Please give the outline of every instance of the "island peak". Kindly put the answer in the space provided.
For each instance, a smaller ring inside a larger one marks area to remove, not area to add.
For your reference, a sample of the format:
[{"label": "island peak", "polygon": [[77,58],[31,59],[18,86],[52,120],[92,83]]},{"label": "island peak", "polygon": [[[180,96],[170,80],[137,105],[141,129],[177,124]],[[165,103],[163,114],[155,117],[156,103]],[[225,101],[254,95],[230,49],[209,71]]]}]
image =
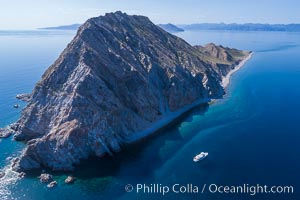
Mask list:
[{"label": "island peak", "polygon": [[30,170],[42,167],[48,167],[54,170],[74,170],[74,165],[91,156],[100,156],[120,151],[123,144],[134,141],[152,133],[192,107],[207,102],[213,98],[220,98],[224,93],[221,80],[244,59],[248,56],[250,52],[210,45],[205,47],[197,46],[193,47],[182,39],[170,34],[152,23],[147,17],[127,14],[120,11],[89,19],[80,27],[77,34],[55,62],[49,67],[35,87],[30,97],[28,104],[14,127],[16,140],[27,141],[27,146],[20,157],[15,160],[13,167],[17,171]]}]

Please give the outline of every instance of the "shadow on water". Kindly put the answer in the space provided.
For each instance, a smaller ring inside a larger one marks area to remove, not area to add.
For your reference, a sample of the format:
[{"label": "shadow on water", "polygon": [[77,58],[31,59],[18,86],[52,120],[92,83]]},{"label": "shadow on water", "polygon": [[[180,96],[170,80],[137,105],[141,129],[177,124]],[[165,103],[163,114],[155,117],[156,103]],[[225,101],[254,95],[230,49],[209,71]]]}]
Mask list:
[{"label": "shadow on water", "polygon": [[300,45],[292,44],[290,45],[286,45],[275,47],[276,48],[265,49],[257,51],[255,52],[259,53],[270,52],[281,51],[289,49],[298,47]]},{"label": "shadow on water", "polygon": [[[113,156],[105,156],[101,158],[93,157],[83,161],[76,168],[72,174],[79,179],[84,180],[95,178],[102,178],[112,176],[116,176],[124,178],[129,178],[133,175],[137,177],[150,178],[153,176],[154,171],[158,168],[165,162],[159,155],[160,149],[165,145],[166,141],[174,141],[182,143],[184,140],[180,134],[179,129],[181,124],[185,122],[191,122],[194,115],[203,115],[208,110],[209,104],[203,104],[197,107],[196,107],[185,113],[168,125],[144,139],[129,145],[124,145],[121,152],[117,153]],[[52,172],[53,175],[65,175],[68,173],[56,172]],[[168,157],[177,152],[173,151],[168,152]]]}]

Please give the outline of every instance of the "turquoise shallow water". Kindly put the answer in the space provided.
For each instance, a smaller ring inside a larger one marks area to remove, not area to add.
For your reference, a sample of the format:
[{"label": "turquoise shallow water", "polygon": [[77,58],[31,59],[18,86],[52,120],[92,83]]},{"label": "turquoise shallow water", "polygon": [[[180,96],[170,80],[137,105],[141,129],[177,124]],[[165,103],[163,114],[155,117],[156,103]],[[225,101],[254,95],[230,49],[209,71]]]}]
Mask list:
[{"label": "turquoise shallow water", "polygon": [[[13,174],[0,182],[0,199],[175,199],[255,199],[299,199],[300,155],[300,123],[300,63],[299,59],[300,43],[300,33],[266,32],[228,32],[204,31],[200,32],[184,32],[178,34],[192,44],[204,44],[210,42],[243,49],[248,49],[255,52],[254,56],[241,70],[234,74],[224,98],[209,106],[204,105],[192,111],[170,127],[144,141],[131,146],[125,147],[124,151],[112,158],[92,159],[83,163],[73,174],[78,178],[74,185],[65,185],[63,181],[67,174],[54,174],[59,184],[56,188],[49,189],[38,181],[37,174],[31,174],[21,180],[15,180]],[[0,126],[5,126],[17,119],[20,111],[11,107],[18,101],[14,98],[16,94],[30,91],[43,72],[56,58],[73,36],[75,32],[0,32]],[[273,185],[290,185],[294,187],[294,194],[258,194],[254,196],[247,194],[212,194],[207,190],[203,193],[194,194],[190,193],[176,194],[171,192],[163,196],[159,194],[137,194],[135,188],[133,192],[126,193],[124,187],[128,184],[145,184],[160,184],[164,186],[171,186],[177,183],[183,185],[192,184],[198,186],[201,191],[203,184],[234,185],[250,184]],[[0,141],[0,167],[5,168],[9,162],[6,158],[17,155],[23,145],[8,139]],[[203,162],[197,163],[192,162],[192,156],[201,151],[208,151],[209,155]]]}]

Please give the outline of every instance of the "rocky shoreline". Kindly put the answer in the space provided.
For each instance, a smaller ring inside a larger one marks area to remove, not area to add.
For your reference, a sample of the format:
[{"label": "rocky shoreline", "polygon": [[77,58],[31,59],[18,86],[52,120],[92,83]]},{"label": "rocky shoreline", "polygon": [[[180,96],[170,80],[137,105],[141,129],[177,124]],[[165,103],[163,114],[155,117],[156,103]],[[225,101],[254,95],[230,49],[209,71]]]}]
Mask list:
[{"label": "rocky shoreline", "polygon": [[174,120],[192,108],[213,99],[221,98],[225,92],[221,81],[248,56],[250,52],[209,44],[205,46],[192,46],[183,40],[168,33],[151,22],[146,16],[131,16],[121,12],[117,12],[90,19],[80,27],[76,36],[53,64],[45,73],[42,78],[36,85],[31,96],[18,96],[29,100],[28,105],[23,109],[21,117],[11,128],[15,133],[15,140],[26,142],[26,147],[19,158],[13,160],[13,169],[17,171],[25,171],[44,167],[64,171],[74,170],[74,165],[91,156],[100,157],[120,151],[124,143],[131,143],[146,137]]},{"label": "rocky shoreline", "polygon": [[199,100],[178,110],[174,112],[171,112],[167,114],[161,119],[154,123],[153,123],[151,127],[143,131],[138,133],[131,137],[126,139],[125,142],[128,143],[136,142],[142,139],[145,139],[146,137],[151,135],[161,129],[167,126],[180,117],[185,113],[196,107],[201,105],[202,104],[208,103],[212,100],[208,98],[206,99]]},{"label": "rocky shoreline", "polygon": [[[147,137],[151,135],[157,131],[167,126],[180,117],[185,113],[196,107],[202,105],[200,104],[204,104],[212,102],[215,99],[206,98],[208,99],[203,99],[186,106],[175,112],[171,112],[167,114],[166,115],[165,117],[158,121],[153,124],[152,124],[151,128],[145,130],[137,134],[133,137],[127,138],[126,143],[136,142]],[[250,60],[253,55],[253,53],[251,53],[243,60],[222,79],[222,85],[224,89],[229,85],[230,81],[230,77],[244,66],[248,60]]]},{"label": "rocky shoreline", "polygon": [[15,131],[9,126],[10,127],[4,128],[0,128],[0,138],[7,138],[11,136]]},{"label": "rocky shoreline", "polygon": [[31,94],[20,94],[16,95],[16,97],[17,99],[25,102],[29,102],[31,99]]}]

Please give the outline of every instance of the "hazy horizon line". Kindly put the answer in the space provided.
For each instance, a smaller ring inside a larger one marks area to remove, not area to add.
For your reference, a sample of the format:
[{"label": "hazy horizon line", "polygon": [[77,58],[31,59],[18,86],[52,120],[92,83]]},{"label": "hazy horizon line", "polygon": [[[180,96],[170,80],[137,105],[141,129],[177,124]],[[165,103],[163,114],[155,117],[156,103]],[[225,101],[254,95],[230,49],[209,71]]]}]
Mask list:
[{"label": "hazy horizon line", "polygon": [[[234,24],[239,25],[258,24],[263,25],[300,25],[300,21],[299,23],[271,23],[253,22],[245,22],[241,23],[233,22],[201,22],[183,23],[176,23],[168,22],[166,23],[155,23],[156,25],[165,24],[172,24],[178,26],[188,25],[207,24],[219,24],[230,25]],[[79,25],[81,25],[85,23],[84,21],[83,23],[79,23],[63,24],[49,26],[41,27],[30,28],[14,29],[1,29],[0,27],[0,31],[27,31],[40,30],[44,30],[47,28],[52,28],[64,26]]]}]

